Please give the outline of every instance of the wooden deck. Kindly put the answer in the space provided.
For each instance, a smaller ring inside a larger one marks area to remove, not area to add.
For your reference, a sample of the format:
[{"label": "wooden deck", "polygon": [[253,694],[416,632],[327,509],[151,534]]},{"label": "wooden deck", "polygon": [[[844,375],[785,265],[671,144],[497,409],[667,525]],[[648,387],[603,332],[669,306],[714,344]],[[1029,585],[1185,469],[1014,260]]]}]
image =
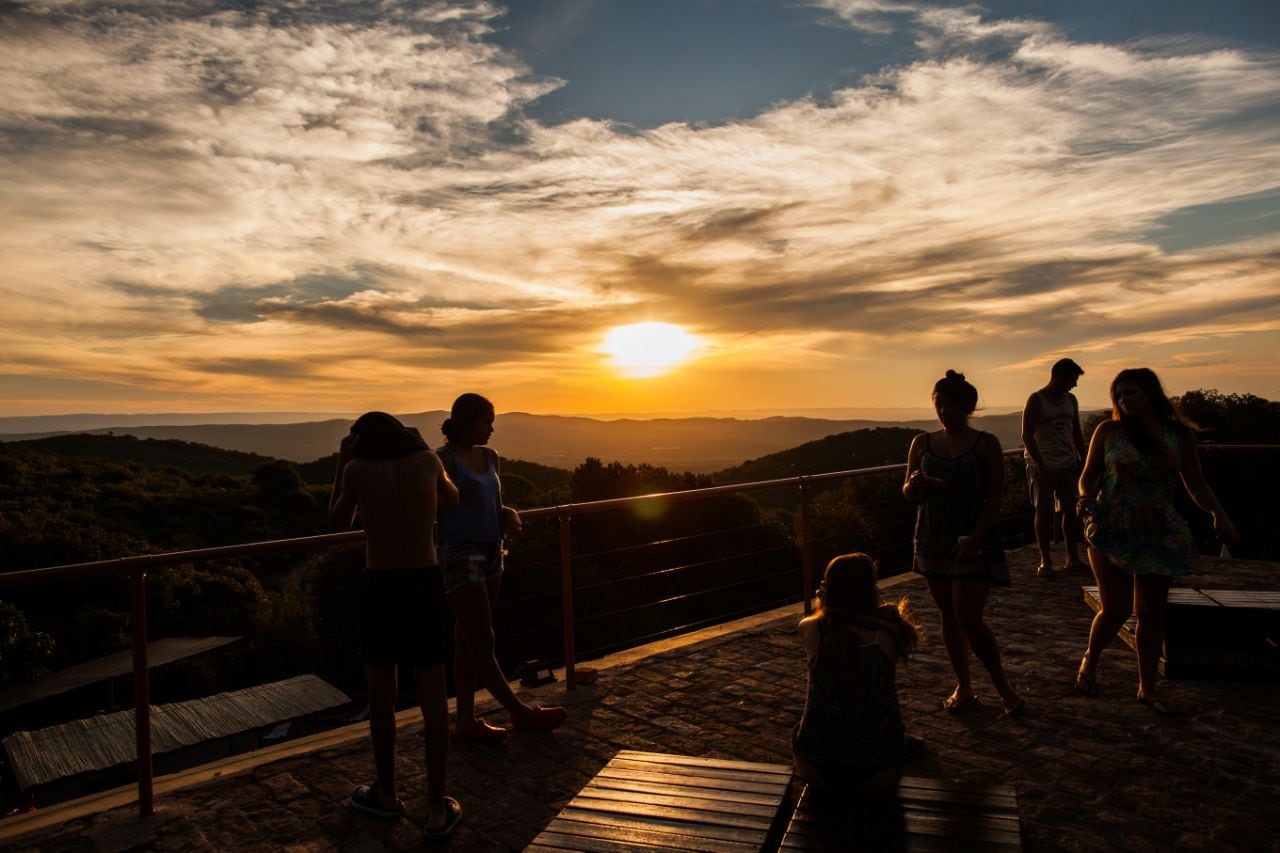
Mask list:
[{"label": "wooden deck", "polygon": [[614,757],[525,849],[532,851],[611,851],[663,849],[720,852],[761,850],[786,798],[792,771],[787,765],[710,759],[624,750]]}]

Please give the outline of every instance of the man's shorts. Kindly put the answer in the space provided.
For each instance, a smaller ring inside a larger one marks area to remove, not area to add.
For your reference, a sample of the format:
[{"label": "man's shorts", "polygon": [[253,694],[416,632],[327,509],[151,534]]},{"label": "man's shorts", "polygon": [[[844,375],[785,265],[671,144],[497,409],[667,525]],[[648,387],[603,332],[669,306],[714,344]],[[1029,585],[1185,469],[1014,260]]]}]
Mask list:
[{"label": "man's shorts", "polygon": [[378,666],[403,665],[417,667],[443,665],[451,659],[451,631],[450,615],[439,566],[363,571],[359,600],[359,639],[361,662]]},{"label": "man's shorts", "polygon": [[1042,473],[1035,464],[1028,463],[1026,467],[1028,483],[1028,491],[1033,505],[1037,511],[1051,511],[1059,509],[1073,512],[1075,501],[1078,495],[1078,471],[1073,468],[1052,468]]},{"label": "man's shorts", "polygon": [[468,583],[483,583],[502,574],[504,553],[501,540],[496,542],[445,542],[440,550],[445,593],[452,594],[455,590]]}]

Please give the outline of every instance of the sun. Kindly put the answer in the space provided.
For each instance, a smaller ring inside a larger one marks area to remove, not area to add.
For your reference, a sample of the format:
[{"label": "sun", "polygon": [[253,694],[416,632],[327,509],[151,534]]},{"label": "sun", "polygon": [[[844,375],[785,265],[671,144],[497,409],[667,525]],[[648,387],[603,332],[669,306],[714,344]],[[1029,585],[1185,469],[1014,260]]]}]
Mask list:
[{"label": "sun", "polygon": [[644,322],[612,328],[606,335],[601,350],[610,356],[613,364],[624,375],[635,377],[650,377],[667,373],[688,361],[703,344],[701,339],[680,326],[661,322]]}]

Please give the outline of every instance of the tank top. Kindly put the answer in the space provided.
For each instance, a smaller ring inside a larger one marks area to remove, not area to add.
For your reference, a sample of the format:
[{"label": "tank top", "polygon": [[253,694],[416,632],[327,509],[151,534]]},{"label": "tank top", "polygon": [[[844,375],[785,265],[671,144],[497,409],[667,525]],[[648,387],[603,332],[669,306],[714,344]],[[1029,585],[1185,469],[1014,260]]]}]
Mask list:
[{"label": "tank top", "polygon": [[[1035,441],[1045,465],[1051,469],[1074,469],[1078,463],[1074,437],[1074,427],[1077,410],[1077,401],[1071,393],[1064,393],[1062,403],[1052,403],[1042,391],[1037,391],[1041,406],[1040,419],[1034,431]],[[1024,454],[1027,461],[1031,461],[1030,454]]]},{"label": "tank top", "polygon": [[486,447],[484,452],[487,463],[485,472],[478,474],[460,460],[449,446],[445,444],[439,451],[449,476],[459,490],[460,500],[457,507],[438,509],[437,528],[441,542],[496,542],[502,540],[501,489],[496,466],[496,453]]}]

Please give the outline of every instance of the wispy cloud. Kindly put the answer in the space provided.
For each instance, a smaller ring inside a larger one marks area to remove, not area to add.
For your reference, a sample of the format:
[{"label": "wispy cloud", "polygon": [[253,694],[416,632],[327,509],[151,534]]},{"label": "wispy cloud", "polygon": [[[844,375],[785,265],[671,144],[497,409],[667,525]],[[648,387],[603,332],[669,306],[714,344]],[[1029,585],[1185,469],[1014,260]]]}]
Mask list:
[{"label": "wispy cloud", "polygon": [[[326,406],[359,409],[363,395],[477,384],[525,395],[554,383],[601,381],[585,364],[608,325],[647,318],[688,323],[716,341],[704,384],[686,379],[690,399],[726,394],[725,377],[742,376],[767,393],[775,369],[792,400],[802,387],[826,405],[841,360],[824,356],[802,383],[781,353],[892,353],[931,374],[963,355],[980,370],[1030,364],[1061,350],[1156,357],[1159,340],[1242,338],[1275,352],[1276,332],[1257,318],[1277,316],[1276,231],[1254,226],[1247,237],[1172,254],[1145,237],[1182,211],[1260,192],[1260,176],[1280,174],[1280,56],[1185,39],[1118,45],[1075,43],[1042,21],[985,19],[971,9],[875,0],[832,0],[818,5],[833,24],[867,29],[910,28],[925,56],[817,100],[783,102],[749,120],[708,127],[672,124],[641,132],[590,119],[548,126],[526,117],[525,107],[556,85],[486,40],[501,8],[486,2],[255,4],[175,3],[7,5],[0,18],[0,294],[4,299],[2,372],[226,394],[231,373],[261,378],[236,408],[276,408],[326,393]],[[342,360],[384,364],[351,386]],[[996,396],[1019,400],[1029,367]],[[510,402],[534,410],[556,405],[535,397]],[[918,395],[900,391],[883,405],[914,404]]]}]

